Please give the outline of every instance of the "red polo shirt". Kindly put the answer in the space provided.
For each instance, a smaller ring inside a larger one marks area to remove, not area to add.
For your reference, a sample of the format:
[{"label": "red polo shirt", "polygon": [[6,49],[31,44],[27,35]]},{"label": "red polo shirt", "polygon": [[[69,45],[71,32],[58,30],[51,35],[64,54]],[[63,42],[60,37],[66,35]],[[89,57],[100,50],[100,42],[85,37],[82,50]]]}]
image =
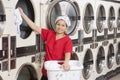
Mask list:
[{"label": "red polo shirt", "polygon": [[[46,52],[45,61],[52,60],[64,60],[65,56],[65,53],[68,52],[72,53],[72,42],[68,35],[67,35],[64,37],[57,40],[56,39],[56,33],[54,31],[45,29],[41,29],[41,35],[43,40],[46,41]],[[44,75],[46,75],[45,71],[43,70],[42,70]]]}]

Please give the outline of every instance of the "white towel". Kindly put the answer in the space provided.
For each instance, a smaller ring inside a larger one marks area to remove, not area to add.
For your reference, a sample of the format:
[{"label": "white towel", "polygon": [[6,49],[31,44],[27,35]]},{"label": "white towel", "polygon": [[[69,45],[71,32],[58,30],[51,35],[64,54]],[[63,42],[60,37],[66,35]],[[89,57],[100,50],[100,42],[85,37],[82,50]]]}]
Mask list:
[{"label": "white towel", "polygon": [[20,26],[22,23],[22,18],[18,8],[16,10],[15,8],[14,15],[15,22],[14,22],[17,33],[20,34]]}]

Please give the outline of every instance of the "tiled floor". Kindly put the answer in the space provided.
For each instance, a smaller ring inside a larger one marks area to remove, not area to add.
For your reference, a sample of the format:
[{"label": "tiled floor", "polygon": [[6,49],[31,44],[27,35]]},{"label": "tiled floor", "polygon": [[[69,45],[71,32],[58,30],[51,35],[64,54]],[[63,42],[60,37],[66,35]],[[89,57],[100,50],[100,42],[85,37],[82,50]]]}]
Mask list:
[{"label": "tiled floor", "polygon": [[117,75],[114,77],[109,80],[120,80],[120,74],[118,75]]}]

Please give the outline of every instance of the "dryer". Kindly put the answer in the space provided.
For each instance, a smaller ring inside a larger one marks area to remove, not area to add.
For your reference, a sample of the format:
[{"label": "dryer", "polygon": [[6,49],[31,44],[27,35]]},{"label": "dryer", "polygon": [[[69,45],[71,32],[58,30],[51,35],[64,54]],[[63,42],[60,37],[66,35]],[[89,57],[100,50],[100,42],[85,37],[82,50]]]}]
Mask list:
[{"label": "dryer", "polygon": [[118,68],[120,65],[120,42],[118,42],[117,46],[116,44],[116,49],[117,49],[115,57],[117,66]]},{"label": "dryer", "polygon": [[[70,19],[72,25],[68,28],[67,33],[70,37],[72,39],[73,45],[73,49],[74,53],[76,49],[76,47],[78,47],[80,43],[79,42],[78,36],[78,32],[80,29],[79,30],[80,22],[80,9],[77,2],[75,1],[77,0],[43,0],[40,4],[40,14],[41,12],[40,17],[40,22],[41,20],[40,25],[44,28],[46,28],[51,30],[55,30],[55,21],[58,16],[63,15],[67,15]],[[45,54],[43,52],[42,56],[43,58]],[[75,54],[77,57],[78,53],[75,53]]]},{"label": "dryer", "polygon": [[114,4],[115,6],[115,3],[109,2],[107,2],[108,5],[106,5],[107,10],[106,8],[107,19],[107,23],[108,33],[108,37],[107,35],[108,40],[111,39],[113,39],[114,35],[115,37],[114,33],[116,29],[115,30],[116,25],[115,24],[116,20],[116,16],[114,15],[116,15],[115,10],[116,12],[115,8]]},{"label": "dryer", "polygon": [[42,18],[41,22],[42,20],[41,24],[42,26],[47,28],[50,29],[55,30],[55,21],[58,16],[63,15],[68,15],[69,19],[70,17],[71,23],[72,25],[68,28],[67,33],[68,34],[69,34],[73,41],[74,40],[78,38],[77,34],[78,35],[78,34],[77,32],[79,31],[76,31],[78,28],[79,23],[80,19],[80,10],[78,6],[77,7],[78,3],[77,5],[76,1],[72,0],[50,0],[44,4],[41,4],[41,20]]},{"label": "dryer", "polygon": [[105,32],[106,28],[106,17],[107,19],[106,14],[106,10],[105,3],[103,1],[99,0],[97,0],[96,4],[97,3],[96,5],[95,3],[96,8],[95,6],[95,26],[97,30],[96,36],[97,35],[96,41],[99,42],[103,42],[105,39],[106,34],[105,36],[105,34],[106,30]]},{"label": "dryer", "polygon": [[90,48],[90,44],[87,44],[82,46],[84,49],[83,49],[79,52],[78,53],[78,60],[79,60],[82,65],[83,63],[83,68],[80,74],[81,76],[81,80],[92,80],[96,78],[94,76],[93,78],[94,72],[94,56],[93,58],[94,54],[92,53],[94,53],[93,49]]},{"label": "dryer", "polygon": [[120,60],[119,56],[120,54],[119,49],[120,45],[119,47],[120,44],[119,39],[120,41],[119,37],[120,39],[119,33],[120,35],[120,7],[118,3],[116,6],[117,12],[116,10],[117,16],[116,14],[117,19],[116,23],[117,21],[117,32],[116,30],[117,34],[117,39],[116,50],[117,48],[116,55],[116,62],[118,68],[120,66],[119,63],[119,58]]},{"label": "dryer", "polygon": [[[1,60],[2,58],[2,53],[1,55],[2,51],[2,46],[1,43],[2,45],[1,37],[4,31],[6,20],[6,14],[4,5],[2,1],[0,1],[0,67],[2,62]],[[2,74],[0,70],[0,79],[2,80],[3,79],[1,74]],[[1,71],[1,67],[0,69]]]}]

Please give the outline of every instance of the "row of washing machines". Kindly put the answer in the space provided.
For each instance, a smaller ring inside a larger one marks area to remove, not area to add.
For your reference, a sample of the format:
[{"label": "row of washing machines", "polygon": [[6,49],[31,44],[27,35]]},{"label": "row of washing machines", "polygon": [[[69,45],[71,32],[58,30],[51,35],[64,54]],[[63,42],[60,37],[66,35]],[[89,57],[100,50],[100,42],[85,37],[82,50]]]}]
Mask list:
[{"label": "row of washing machines", "polygon": [[44,58],[45,52],[45,44],[41,39],[39,34],[33,32],[29,27],[23,19],[21,26],[20,24],[20,33],[18,34],[16,29],[14,16],[14,12],[17,7],[21,7],[28,17],[39,26],[45,28],[51,29],[54,30],[55,25],[54,23],[57,16],[62,15],[68,15],[71,21],[72,25],[69,27],[67,32],[70,36],[73,42],[73,49],[74,59],[76,59],[80,61],[83,65],[83,69],[82,69],[80,74],[81,80],[94,80],[98,77],[107,73],[119,67],[120,65],[120,11],[120,1],[118,0],[85,0],[0,0],[0,80],[7,80],[5,79],[14,80],[39,80],[41,76],[41,69]]}]

